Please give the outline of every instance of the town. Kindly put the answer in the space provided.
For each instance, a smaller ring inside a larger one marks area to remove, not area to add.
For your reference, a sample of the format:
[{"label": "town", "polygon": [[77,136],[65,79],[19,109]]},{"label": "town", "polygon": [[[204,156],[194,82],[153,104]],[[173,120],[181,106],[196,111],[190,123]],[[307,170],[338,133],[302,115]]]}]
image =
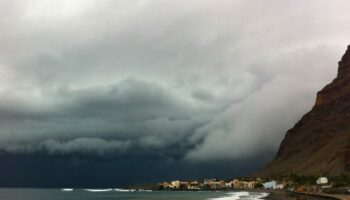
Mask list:
[{"label": "town", "polygon": [[262,180],[261,179],[251,180],[234,179],[230,181],[225,180],[209,179],[205,179],[202,181],[184,181],[176,180],[169,182],[163,182],[158,184],[160,190],[218,190],[241,189],[253,189],[257,188],[276,189],[282,189],[286,186],[285,185],[284,183],[277,183],[277,181],[262,182]]},{"label": "town", "polygon": [[[320,176],[322,177],[305,176],[300,176],[294,175],[286,177],[280,177],[275,179],[259,178],[240,178],[228,180],[209,179],[205,179],[201,181],[194,180],[190,181],[185,181],[175,180],[168,182],[162,182],[158,184],[158,190],[188,190],[192,191],[201,190],[251,190],[256,189],[279,190],[283,189],[296,192],[309,193],[321,193],[326,191],[331,192],[337,190],[336,194],[337,193],[349,193],[349,177],[345,176],[329,177]],[[340,191],[343,189],[345,191]]]}]

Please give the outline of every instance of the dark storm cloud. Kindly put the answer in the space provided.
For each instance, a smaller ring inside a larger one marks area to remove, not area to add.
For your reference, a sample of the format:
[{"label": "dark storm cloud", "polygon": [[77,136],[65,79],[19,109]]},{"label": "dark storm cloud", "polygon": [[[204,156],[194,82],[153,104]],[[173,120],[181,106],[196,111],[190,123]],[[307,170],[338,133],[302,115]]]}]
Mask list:
[{"label": "dark storm cloud", "polygon": [[[21,152],[45,150],[51,153],[96,153],[100,155],[107,153],[130,153],[140,149],[151,152],[152,149],[175,148],[183,154],[189,149],[181,149],[179,144],[184,147],[193,145],[186,140],[194,131],[198,127],[208,122],[208,111],[204,112],[193,106],[187,105],[180,99],[156,84],[134,79],[129,79],[115,85],[77,90],[72,90],[68,88],[62,88],[51,92],[47,99],[51,99],[51,103],[38,110],[30,109],[23,111],[21,106],[0,110],[1,115],[5,123],[2,127],[10,132],[1,134],[1,146],[11,152]],[[30,107],[35,105],[28,104],[23,107]]]},{"label": "dark storm cloud", "polygon": [[336,64],[348,43],[349,1],[318,1],[317,5],[302,1],[225,1],[196,0],[192,1],[100,1],[52,1],[36,0],[28,2],[0,0],[0,96],[0,148],[15,155],[24,154],[34,155],[45,152],[53,157],[61,155],[89,155],[119,158],[138,155],[144,160],[155,159],[153,165],[162,161],[169,163],[176,161],[193,165],[199,162],[210,162],[214,160],[227,160],[231,162],[242,159],[255,158],[259,155],[272,155],[285,133],[313,104],[317,91],[336,75]]}]

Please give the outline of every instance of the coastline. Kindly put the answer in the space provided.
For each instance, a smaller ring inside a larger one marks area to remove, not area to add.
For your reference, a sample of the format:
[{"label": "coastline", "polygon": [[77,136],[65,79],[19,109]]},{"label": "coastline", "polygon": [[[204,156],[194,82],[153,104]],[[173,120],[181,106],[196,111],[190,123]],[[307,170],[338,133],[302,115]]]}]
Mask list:
[{"label": "coastline", "polygon": [[311,196],[316,197],[336,200],[350,200],[350,195],[333,194],[326,194],[322,193],[318,194],[306,193],[294,193],[297,195]]},{"label": "coastline", "polygon": [[314,194],[300,193],[290,192],[283,190],[255,190],[253,191],[260,192],[265,192],[270,194],[266,197],[263,199],[270,200],[349,200],[350,198],[346,196],[348,198],[342,198],[343,196],[332,195],[322,194]]}]

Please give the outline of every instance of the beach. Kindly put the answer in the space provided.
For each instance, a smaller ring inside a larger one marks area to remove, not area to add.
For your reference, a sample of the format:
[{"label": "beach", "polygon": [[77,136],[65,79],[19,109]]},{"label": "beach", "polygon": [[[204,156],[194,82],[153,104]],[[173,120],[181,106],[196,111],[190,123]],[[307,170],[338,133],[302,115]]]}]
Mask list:
[{"label": "beach", "polygon": [[271,200],[335,200],[338,198],[329,196],[324,196],[305,194],[299,194],[291,192],[288,192],[284,190],[257,190],[257,192],[266,192],[270,194],[264,199]]}]

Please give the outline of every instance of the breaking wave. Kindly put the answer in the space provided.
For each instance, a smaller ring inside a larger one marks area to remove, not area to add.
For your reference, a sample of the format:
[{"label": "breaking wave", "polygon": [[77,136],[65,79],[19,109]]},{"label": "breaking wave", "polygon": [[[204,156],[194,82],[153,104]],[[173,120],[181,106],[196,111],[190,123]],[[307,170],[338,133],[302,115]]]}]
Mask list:
[{"label": "breaking wave", "polygon": [[118,188],[114,189],[114,191],[121,192],[134,192],[137,190],[133,189],[125,189]]},{"label": "breaking wave", "polygon": [[84,189],[85,191],[94,192],[108,192],[113,190],[109,188],[107,189]]},{"label": "breaking wave", "polygon": [[140,192],[152,192],[152,190],[142,189],[137,190]]},{"label": "breaking wave", "polygon": [[266,197],[270,194],[268,193],[251,193],[243,191],[244,192],[230,192],[225,194],[225,196],[214,198],[210,198],[207,200],[238,200],[242,198],[244,198],[258,200]]},{"label": "breaking wave", "polygon": [[75,190],[72,188],[62,188],[61,191],[68,192]]}]

